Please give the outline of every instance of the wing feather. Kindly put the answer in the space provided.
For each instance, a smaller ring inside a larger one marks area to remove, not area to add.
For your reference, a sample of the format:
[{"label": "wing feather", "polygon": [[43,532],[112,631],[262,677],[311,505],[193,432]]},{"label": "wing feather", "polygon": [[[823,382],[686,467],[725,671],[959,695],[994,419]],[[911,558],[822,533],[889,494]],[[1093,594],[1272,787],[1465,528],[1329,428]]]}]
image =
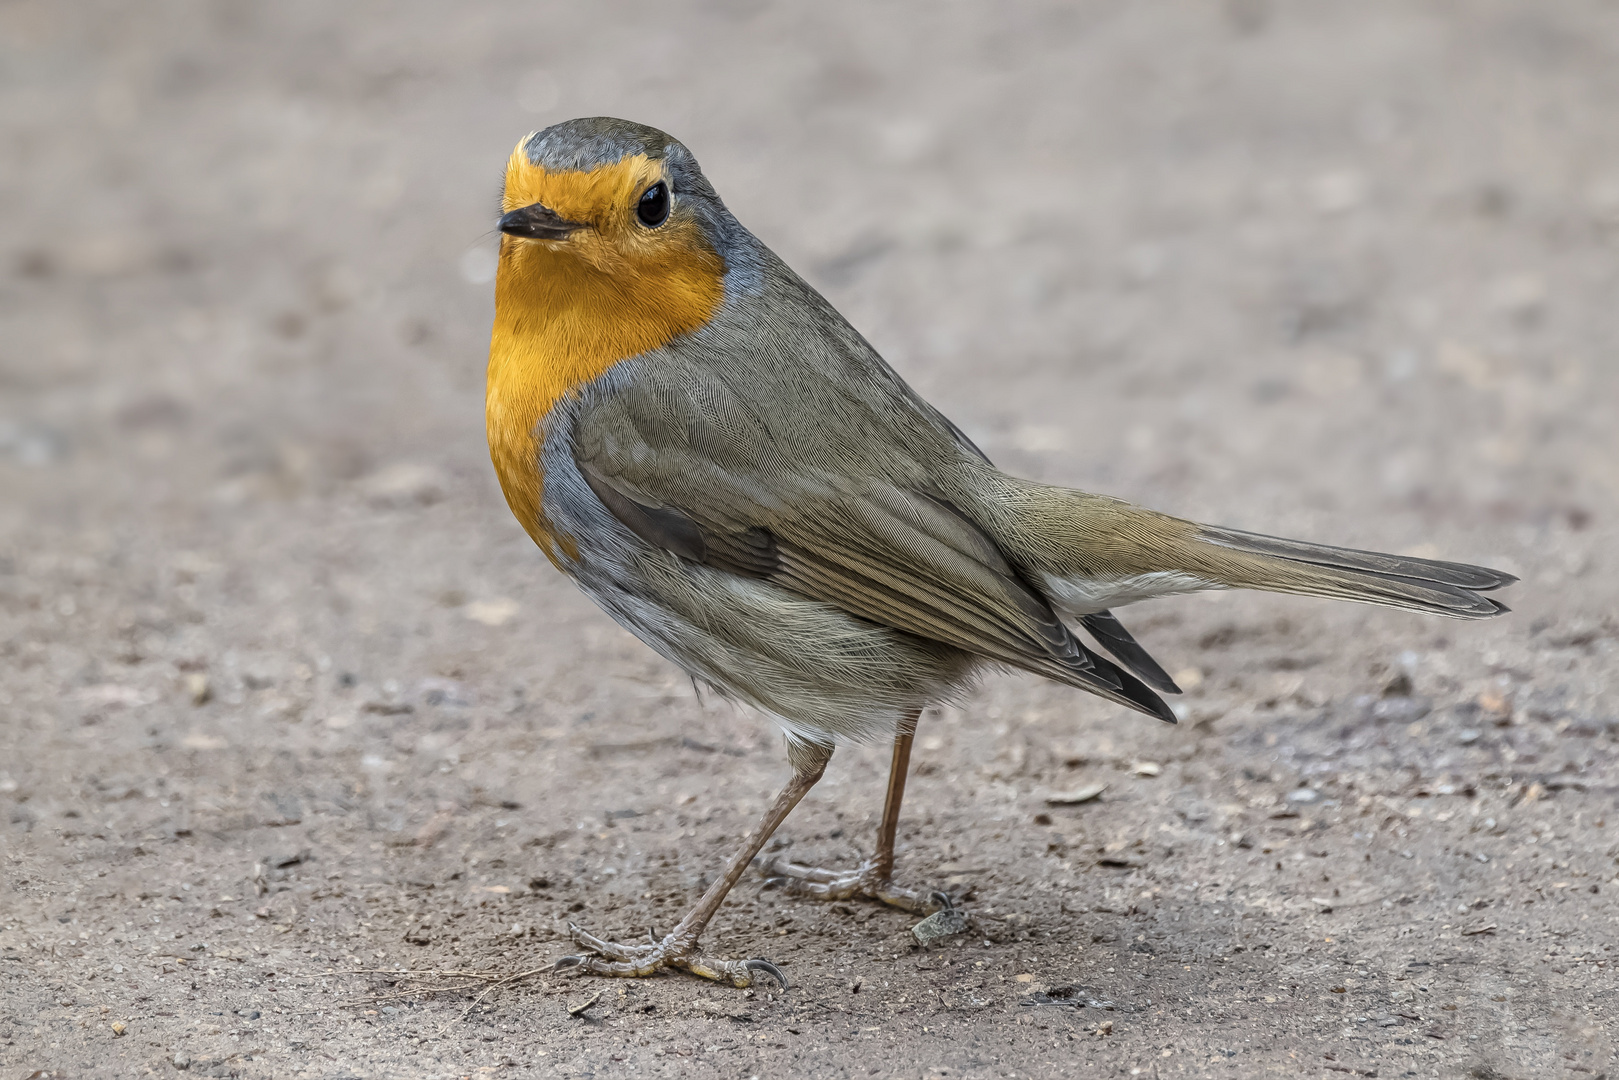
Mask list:
[{"label": "wing feather", "polygon": [[1086,648],[1059,619],[1047,601],[1019,576],[990,537],[956,508],[933,493],[884,477],[823,476],[795,470],[788,457],[767,444],[751,454],[743,443],[769,437],[750,428],[747,415],[726,409],[722,431],[703,416],[725,400],[724,389],[712,391],[713,403],[675,395],[619,394],[575,418],[574,462],[603,506],[644,542],[688,560],[744,576],[768,580],[794,593],[838,606],[852,615],[1078,686],[1173,723],[1173,714],[1144,683]]}]

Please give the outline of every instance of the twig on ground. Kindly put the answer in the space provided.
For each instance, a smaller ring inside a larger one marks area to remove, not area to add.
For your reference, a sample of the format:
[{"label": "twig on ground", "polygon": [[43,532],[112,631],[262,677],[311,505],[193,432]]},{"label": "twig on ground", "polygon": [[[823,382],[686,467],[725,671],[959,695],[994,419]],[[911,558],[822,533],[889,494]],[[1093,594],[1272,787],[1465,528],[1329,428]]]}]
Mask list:
[{"label": "twig on ground", "polygon": [[400,969],[352,969],[321,972],[320,975],[386,975],[401,981],[412,979],[456,979],[462,981],[433,985],[411,985],[362,998],[339,1002],[333,1007],[344,1008],[377,1005],[392,1001],[425,998],[437,995],[462,992],[482,987],[481,991],[456,1018],[447,1023],[437,1034],[442,1035],[450,1026],[466,1017],[494,991],[552,970],[553,965],[549,965],[512,973],[451,969],[408,970]]}]

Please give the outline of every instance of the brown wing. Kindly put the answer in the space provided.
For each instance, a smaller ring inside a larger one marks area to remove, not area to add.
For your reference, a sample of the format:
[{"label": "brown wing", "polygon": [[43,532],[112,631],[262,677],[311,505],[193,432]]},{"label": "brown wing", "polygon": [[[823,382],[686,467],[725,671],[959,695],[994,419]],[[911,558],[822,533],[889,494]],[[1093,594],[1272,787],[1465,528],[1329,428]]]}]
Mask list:
[{"label": "brown wing", "polygon": [[[734,472],[716,462],[733,454],[693,453],[693,443],[713,442],[712,432],[694,431],[690,414],[671,425],[666,398],[653,415],[635,415],[633,395],[581,417],[574,458],[591,489],[614,516],[644,541],[688,560],[747,577],[767,580],[799,595],[833,604],[851,614],[1081,687],[1173,723],[1173,714],[1143,683],[1083,646],[1062,624],[1045,600],[1021,579],[981,529],[936,495],[883,482],[793,475],[773,448],[762,448],[757,460],[778,463],[769,474]],[[667,440],[656,439],[659,431],[678,433]]]}]

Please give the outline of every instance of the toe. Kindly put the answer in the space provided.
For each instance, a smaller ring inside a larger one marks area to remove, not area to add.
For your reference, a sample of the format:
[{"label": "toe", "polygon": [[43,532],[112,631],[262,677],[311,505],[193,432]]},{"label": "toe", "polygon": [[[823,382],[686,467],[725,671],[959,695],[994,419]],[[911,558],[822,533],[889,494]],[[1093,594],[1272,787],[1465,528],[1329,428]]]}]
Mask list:
[{"label": "toe", "polygon": [[720,982],[727,982],[738,988],[747,988],[754,985],[756,972],[775,980],[785,991],[789,986],[786,977],[779,967],[766,959],[756,958],[744,961],[720,960],[700,955],[692,955],[686,957],[672,958],[670,963],[700,977]]},{"label": "toe", "polygon": [[568,932],[572,941],[590,954],[610,960],[625,962],[637,961],[652,953],[659,947],[655,944],[643,945],[625,945],[596,937],[571,922],[568,926]]},{"label": "toe", "polygon": [[797,864],[780,857],[776,857],[762,863],[760,868],[771,884],[787,885],[793,882],[818,883],[828,883],[837,881],[844,875],[826,869]]}]

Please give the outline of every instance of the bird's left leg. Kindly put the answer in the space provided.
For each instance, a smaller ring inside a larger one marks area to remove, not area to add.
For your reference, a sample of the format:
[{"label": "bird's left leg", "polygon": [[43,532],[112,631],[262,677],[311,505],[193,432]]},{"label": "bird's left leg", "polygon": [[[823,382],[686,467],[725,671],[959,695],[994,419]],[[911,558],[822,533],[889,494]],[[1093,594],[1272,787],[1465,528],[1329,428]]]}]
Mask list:
[{"label": "bird's left leg", "polygon": [[788,755],[795,774],[719,877],[669,935],[647,945],[625,945],[598,938],[570,924],[570,937],[588,954],[564,957],[555,963],[555,969],[615,977],[645,977],[667,968],[678,968],[706,978],[727,981],[738,987],[750,986],[756,973],[768,974],[786,988],[786,980],[778,968],[767,960],[722,960],[703,956],[698,950],[698,940],[731,889],[788,814],[819,779],[832,752],[829,746],[789,744]]},{"label": "bird's left leg", "polygon": [[918,711],[901,724],[894,741],[889,780],[874,854],[854,869],[840,872],[797,864],[779,857],[767,861],[762,868],[769,882],[795,895],[828,900],[867,898],[919,914],[950,906],[948,896],[935,891],[920,891],[893,884],[892,877],[895,860],[894,848],[898,821],[906,783]]}]

